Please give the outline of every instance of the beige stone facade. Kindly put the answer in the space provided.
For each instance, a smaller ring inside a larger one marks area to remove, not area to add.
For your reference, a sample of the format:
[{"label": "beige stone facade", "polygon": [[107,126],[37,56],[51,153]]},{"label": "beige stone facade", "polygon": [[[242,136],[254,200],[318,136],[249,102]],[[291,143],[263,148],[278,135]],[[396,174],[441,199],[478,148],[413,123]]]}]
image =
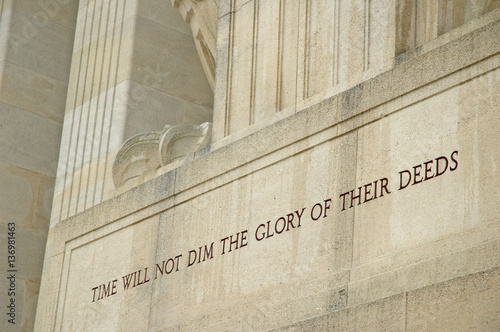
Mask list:
[{"label": "beige stone facade", "polygon": [[[500,221],[498,216],[500,177],[500,0],[353,0],[36,0],[5,0],[0,2],[0,199],[2,300],[3,310],[15,298],[15,325],[6,314],[0,323],[3,331],[500,331]],[[8,253],[8,244],[15,243],[15,254]]]}]

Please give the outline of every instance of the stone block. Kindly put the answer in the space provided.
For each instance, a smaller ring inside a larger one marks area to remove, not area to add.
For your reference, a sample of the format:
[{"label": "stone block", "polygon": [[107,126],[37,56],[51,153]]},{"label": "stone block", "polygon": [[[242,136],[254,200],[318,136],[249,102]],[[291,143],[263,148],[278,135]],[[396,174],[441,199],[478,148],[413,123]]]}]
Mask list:
[{"label": "stone block", "polygon": [[[450,246],[441,247],[428,256],[432,257],[413,264],[419,254],[417,250],[404,253],[407,259],[402,261],[400,257],[392,258],[396,262],[385,267],[388,272],[378,274],[358,281],[353,277],[349,286],[349,305],[355,305],[372,301],[381,298],[445,281],[449,279],[483,271],[496,267],[500,261],[500,257],[498,253],[499,241],[489,241],[484,244],[456,252],[447,253],[439,256],[440,251],[446,251]],[[366,266],[365,274],[375,274],[377,270]],[[404,261],[406,266],[398,268]],[[380,265],[386,263],[382,261]],[[495,234],[498,235],[498,229]]]},{"label": "stone block", "polygon": [[[15,242],[15,258],[14,267],[17,282],[23,280],[38,284],[40,283],[41,276],[47,236],[45,234],[23,229],[20,224],[16,223],[15,234],[14,232]],[[5,263],[7,269],[7,256],[9,255],[7,251],[7,223],[2,223],[1,226],[5,231],[1,237],[2,243],[5,244],[5,249],[3,253],[0,253],[0,257]],[[17,297],[19,302],[23,302],[22,297],[23,296]]]},{"label": "stone block", "polygon": [[[140,330],[147,329],[150,306],[150,294],[152,287],[152,277],[155,247],[155,240],[157,236],[158,218],[152,217],[130,226],[67,252],[71,258],[71,262],[68,267],[69,271],[62,314],[62,329],[71,329],[76,326],[93,330],[106,326],[113,330],[135,329]],[[112,241],[115,245],[109,246]]]},{"label": "stone block", "polygon": [[18,1],[6,1],[5,4],[10,8],[32,15],[30,19],[34,24],[41,25],[45,25],[47,21],[69,29],[74,30],[76,19],[78,12],[78,7],[79,1],[75,0],[46,0],[40,1],[24,0]]},{"label": "stone block", "polygon": [[229,0],[219,0],[218,15],[219,20],[225,16],[229,16],[228,15],[232,9],[232,5],[233,1]]},{"label": "stone block", "polygon": [[50,77],[14,64],[6,62],[0,75],[2,82],[2,88],[0,91],[0,101],[11,106],[33,113],[38,114],[54,121],[62,123],[64,112],[64,94],[66,90],[66,84]]},{"label": "stone block", "polygon": [[0,164],[0,210],[4,211],[1,218],[3,223],[12,222],[16,222],[22,229],[43,233],[48,232],[49,218],[53,193],[54,179],[20,168],[3,164]]},{"label": "stone block", "polygon": [[0,210],[3,211],[1,218],[2,225],[11,222],[15,222],[19,224],[25,222],[33,217],[33,211],[36,207],[34,206],[36,202],[38,188],[34,187],[30,179],[28,174],[15,174],[18,173],[27,173],[20,170],[16,172],[16,168],[2,164],[0,167]]},{"label": "stone block", "polygon": [[43,263],[43,260],[47,238],[46,234],[17,228],[16,237],[19,244],[17,250],[18,272],[18,276],[22,278],[39,284],[41,279]]},{"label": "stone block", "polygon": [[497,268],[492,270],[466,276],[434,285],[408,293],[407,310],[407,331],[421,331],[425,330],[442,331],[498,331],[500,327],[500,292],[499,288],[500,282],[500,272]]},{"label": "stone block", "polygon": [[[252,77],[243,79],[249,79],[252,85],[252,90],[250,90],[250,124],[257,122],[280,111],[280,104],[281,70],[276,70],[281,65],[282,59],[281,51],[280,47],[282,42],[281,35],[285,33],[280,20],[284,20],[282,9],[279,2],[256,2],[253,37],[254,41],[252,58],[253,72]],[[298,11],[298,3],[294,6]],[[244,92],[236,90],[236,94]],[[233,65],[240,65],[236,61]],[[274,70],[268,70],[271,68],[277,68]]]},{"label": "stone block", "polygon": [[215,76],[217,77],[214,88],[214,100],[213,123],[213,133],[212,135],[214,143],[221,140],[227,135],[227,129],[226,116],[227,108],[226,101],[228,97],[229,71],[228,63],[230,58],[230,49],[229,45],[231,24],[231,15],[227,15],[224,17],[220,18],[218,22],[217,39],[217,51],[215,71]]},{"label": "stone block", "polygon": [[22,315],[20,318],[20,331],[28,331],[34,329],[34,325],[38,298],[40,285],[39,282],[26,281],[20,278],[21,289],[24,290],[20,299],[22,302]]},{"label": "stone block", "polygon": [[[62,82],[67,82],[68,80],[73,44],[74,28],[67,28],[51,22],[44,22],[42,18],[23,11],[19,11],[14,9],[11,16],[12,24],[10,30],[10,40],[6,60],[13,64],[58,80]],[[41,18],[42,22],[36,22]]]},{"label": "stone block", "polygon": [[52,242],[49,235],[48,248],[44,261],[44,265],[43,269],[44,277],[39,289],[39,302],[37,306],[37,312],[35,322],[35,326],[36,330],[51,330],[55,325],[55,316],[54,314],[57,310],[58,297],[61,278],[62,267],[64,255],[62,254],[56,255],[52,255]]},{"label": "stone block", "polygon": [[4,103],[0,103],[0,117],[2,120],[2,129],[0,133],[0,156],[5,163],[18,166],[50,177],[55,177],[58,153],[57,146],[59,146],[61,131],[61,124],[41,116],[12,107]]},{"label": "stone block", "polygon": [[[98,6],[89,8],[89,13],[83,12],[79,15],[74,38],[74,44],[68,96],[68,111],[76,108],[105,92],[111,93],[112,89],[121,82],[130,79],[130,73],[131,69],[135,19],[135,11],[129,8],[134,2],[130,1],[126,3],[121,1],[107,2],[99,2]],[[109,25],[99,28],[99,18],[109,16]]]},{"label": "stone block", "polygon": [[232,22],[230,28],[230,40],[229,58],[231,62],[229,77],[229,83],[228,95],[226,100],[227,106],[226,116],[227,120],[227,134],[231,134],[247,127],[253,123],[251,120],[253,115],[251,111],[252,89],[252,77],[254,70],[252,65],[254,56],[253,51],[254,47],[253,42],[255,37],[253,37],[256,18],[255,13],[255,1],[250,1],[240,8],[236,10],[232,17]]},{"label": "stone block", "polygon": [[405,319],[406,313],[406,294],[401,294],[355,307],[340,310],[290,325],[286,327],[273,330],[286,332],[301,331],[396,331],[403,331],[407,328]]},{"label": "stone block", "polygon": [[[382,198],[381,192],[350,201],[351,194],[346,195],[346,210],[356,205],[354,260],[356,265],[380,258],[387,254],[407,250],[458,233],[485,226],[492,221],[492,208],[499,203],[491,194],[497,184],[488,165],[479,166],[475,160],[500,160],[494,150],[479,150],[466,142],[474,142],[482,146],[490,146],[496,135],[493,130],[498,124],[493,112],[498,94],[491,90],[498,76],[495,71],[471,81],[469,87],[480,86],[488,91],[490,101],[479,102],[471,95],[461,102],[463,86],[457,86],[431,98],[404,109],[388,118],[383,119],[363,128],[359,132],[358,155],[361,161],[358,165],[357,187],[367,184],[373,189],[378,179],[387,178],[388,190]],[[479,168],[482,176],[474,178],[467,176]],[[468,119],[484,125],[478,132]],[[432,203],[439,197],[441,204]],[[368,201],[372,198],[377,199],[376,203]],[[427,168],[426,175],[423,168],[424,162]],[[469,200],[473,195],[477,200]],[[480,107],[473,106],[480,102]],[[472,134],[476,139],[470,140]],[[353,188],[356,193],[360,190]]]}]

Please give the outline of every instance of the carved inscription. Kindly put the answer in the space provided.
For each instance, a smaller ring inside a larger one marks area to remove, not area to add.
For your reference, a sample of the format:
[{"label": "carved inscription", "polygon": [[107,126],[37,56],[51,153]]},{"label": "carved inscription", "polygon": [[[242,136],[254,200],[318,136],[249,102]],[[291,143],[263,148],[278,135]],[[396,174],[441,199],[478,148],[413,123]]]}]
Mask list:
[{"label": "carved inscription", "polygon": [[[406,169],[399,172],[399,178],[398,191],[409,187],[432,179],[442,175],[449,171],[455,171],[458,167],[458,151],[454,151],[449,157],[443,156],[427,161],[412,167],[411,169]],[[373,182],[363,185],[349,191],[340,194],[341,208],[342,211],[382,197],[391,194],[391,192],[388,178],[383,178]]]},{"label": "carved inscription", "polygon": [[[334,202],[332,198],[325,198],[308,207],[299,208],[272,219],[263,222],[253,229],[245,229],[226,236],[217,241],[205,244],[158,262],[151,268],[145,267],[91,288],[91,300],[95,302],[116,295],[119,291],[125,291],[139,287],[159,278],[163,277],[211,260],[216,256],[223,256],[248,247],[250,242],[272,241],[273,238],[286,234],[304,226],[309,222],[318,222],[327,217],[331,211]],[[379,199],[421,183],[434,179],[446,173],[456,171],[459,165],[458,159],[459,151],[454,151],[448,156],[441,156],[434,159],[425,161],[408,169],[398,171],[398,182],[396,186],[392,185],[387,177],[382,178],[341,193],[338,197],[337,207],[340,213],[357,206]],[[119,287],[119,280],[123,284]]]}]

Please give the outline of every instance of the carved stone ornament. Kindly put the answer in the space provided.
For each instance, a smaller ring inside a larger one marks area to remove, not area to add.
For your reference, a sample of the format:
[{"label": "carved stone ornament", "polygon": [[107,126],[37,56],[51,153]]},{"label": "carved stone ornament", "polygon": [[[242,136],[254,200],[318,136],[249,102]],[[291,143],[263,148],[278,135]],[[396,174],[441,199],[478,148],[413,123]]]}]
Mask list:
[{"label": "carved stone ornament", "polygon": [[206,146],[211,142],[211,132],[212,124],[208,122],[198,125],[184,125],[172,126],[164,129],[159,143],[160,161],[162,167],[174,161],[179,158],[183,157],[190,153],[193,153]]},{"label": "carved stone ornament", "polygon": [[112,170],[113,174],[113,180],[116,188],[119,188],[127,182],[138,178],[148,172],[156,170],[160,167],[160,160],[158,150],[159,141],[162,134],[162,132],[150,132],[136,135],[127,140],[121,147],[115,159]]},{"label": "carved stone ornament", "polygon": [[175,125],[177,126],[166,125],[162,132],[150,132],[136,135],[124,142],[115,159],[112,170],[113,174],[113,179],[116,189],[127,183],[146,176],[156,170],[192,153],[196,152],[209,144],[211,140],[211,132],[212,124],[208,122],[198,125]]}]

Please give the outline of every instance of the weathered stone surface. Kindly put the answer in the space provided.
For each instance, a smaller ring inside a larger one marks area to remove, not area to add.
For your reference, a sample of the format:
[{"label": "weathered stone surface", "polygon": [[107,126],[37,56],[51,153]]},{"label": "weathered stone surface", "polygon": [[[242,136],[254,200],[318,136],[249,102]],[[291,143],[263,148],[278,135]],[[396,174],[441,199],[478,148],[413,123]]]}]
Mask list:
[{"label": "weathered stone surface", "polygon": [[66,84],[58,80],[6,61],[0,76],[2,83],[2,88],[0,92],[0,102],[38,115],[62,124],[66,88]]},{"label": "weathered stone surface", "polygon": [[408,293],[407,312],[407,331],[497,331],[500,327],[500,294],[499,290],[500,280],[500,272],[498,268],[445,282]]},{"label": "weathered stone surface", "polygon": [[[36,1],[3,1],[0,41],[0,226],[14,219],[18,225],[19,328],[31,331],[36,300],[48,219],[52,218],[43,270],[35,330],[263,331],[335,330],[340,331],[498,330],[498,284],[500,260],[500,227],[497,210],[500,200],[498,193],[500,74],[500,1],[324,0],[274,1],[248,0],[173,0],[126,0]],[[30,33],[26,22],[44,18],[43,14],[51,16],[16,46],[14,35]],[[56,155],[62,138],[52,214],[50,208]],[[113,187],[112,163],[116,159],[118,179],[120,189]],[[129,137],[146,132],[159,132],[133,139],[120,148]],[[213,119],[213,134],[208,126],[196,127]],[[0,271],[2,288],[8,278]],[[74,37],[73,55],[68,55]],[[1,243],[8,238],[0,231]],[[17,46],[23,54],[15,56]]]},{"label": "weathered stone surface", "polygon": [[[2,292],[0,298],[6,310],[11,299],[15,300],[14,317],[5,315],[0,324],[0,331],[33,331],[49,222],[65,104],[77,6],[77,1],[66,1],[65,5],[52,1],[22,1],[2,1],[0,8],[0,179],[0,241],[4,250],[0,253],[0,257],[5,267],[0,273]],[[15,324],[9,322],[10,317],[14,319]]]},{"label": "weathered stone surface", "polygon": [[[186,101],[212,109],[213,94],[204,74],[191,36],[172,29],[165,29],[164,25],[159,25],[137,15],[135,30],[132,69],[130,78],[135,81],[154,88]],[[146,70],[148,65],[155,71],[151,74],[157,74],[148,79]],[[170,55],[166,57],[165,50],[170,50]]]},{"label": "weathered stone surface", "polygon": [[[158,227],[158,217],[152,217],[140,223],[135,224],[95,241],[94,245],[76,248],[66,254],[71,257],[68,268],[70,272],[66,281],[69,287],[64,295],[66,305],[73,302],[77,306],[70,310],[62,310],[60,319],[62,330],[70,330],[78,327],[87,330],[96,330],[104,326],[115,331],[128,329],[139,330],[147,329],[149,308],[151,299],[147,294],[151,292],[152,284],[152,269],[146,272],[141,269],[153,263],[155,248],[155,243]],[[102,287],[103,283],[107,287],[111,281],[110,292],[105,295]],[[133,274],[129,274],[142,270],[142,275]],[[116,244],[112,247],[108,246],[109,241]],[[140,257],[133,254],[140,251]]]},{"label": "weathered stone surface", "polygon": [[[73,0],[54,0],[40,1],[19,0],[15,1],[4,1],[4,10],[11,8],[33,15],[30,19],[31,23],[35,26],[41,25],[45,25],[45,22],[48,21],[70,29],[74,30],[78,9],[79,1]],[[29,24],[26,21],[25,24]]]},{"label": "weathered stone surface", "polygon": [[284,328],[278,329],[275,331],[285,331],[289,332],[296,331],[396,331],[406,331],[406,325],[405,317],[406,313],[406,294],[401,294],[370,303],[347,309],[342,309],[329,314],[304,321]]},{"label": "weathered stone surface", "polygon": [[126,141],[121,147],[113,164],[113,180],[116,187],[118,188],[126,183],[134,180],[154,171],[160,167],[159,141],[161,134],[160,132],[150,132],[147,133],[136,135]]},{"label": "weathered stone surface", "polygon": [[[171,194],[155,193],[149,200],[173,199],[173,204],[156,211],[160,212],[154,259],[147,263],[153,268],[169,266],[171,270],[154,281],[150,290],[135,293],[138,298],[151,296],[152,310],[148,319],[154,330],[210,330],[227,329],[252,330],[279,329],[286,325],[292,330],[316,329],[361,330],[405,330],[407,316],[406,295],[456,277],[467,276],[498,266],[498,228],[492,208],[499,203],[492,190],[498,180],[487,166],[474,181],[490,181],[474,188],[481,188],[485,200],[477,208],[462,202],[465,212],[452,203],[466,196],[463,185],[468,179],[475,160],[498,160],[496,153],[485,154],[492,149],[497,125],[494,111],[497,71],[487,71],[487,62],[470,69],[469,88],[480,87],[487,91],[488,100],[469,98],[462,102],[458,96],[467,85],[456,85],[452,79],[435,83],[435,88],[445,90],[429,97],[424,90],[388,105],[369,108],[363,116],[351,116],[338,126],[333,125],[337,118],[332,112],[346,96],[332,99],[272,125],[241,140],[225,145],[159,177],[176,175]],[[442,156],[448,159],[447,171],[443,174],[401,189],[399,172]],[[84,237],[79,236],[83,229],[74,232],[69,225],[92,218],[85,213],[70,219],[63,237],[76,239],[71,246],[94,251],[95,241],[108,233],[101,227],[91,226]],[[299,211],[309,212],[299,227],[267,239],[257,231],[290,212]],[[379,198],[365,202],[366,197],[344,202],[342,194],[374,182],[378,182]],[[317,203],[325,204],[332,198],[327,217],[313,220],[312,207]],[[129,222],[139,221],[152,213],[153,205],[142,203],[146,208],[126,215]],[[240,234],[248,235],[248,244],[229,252],[228,241]],[[104,225],[114,230],[131,228],[112,216]],[[122,195],[108,206],[129,205],[135,195]],[[463,144],[472,134],[486,150],[477,150]],[[383,178],[387,178],[385,197],[380,195]],[[109,208],[96,206],[94,217]],[[479,123],[487,124],[478,133],[475,126]],[[475,224],[461,224],[474,217]],[[150,182],[142,185],[146,193]]]},{"label": "weathered stone surface", "polygon": [[[348,214],[341,216],[330,210],[325,218],[311,217],[311,208],[318,202],[324,203],[329,197],[327,193],[339,184],[333,175],[339,172],[344,175],[342,183],[352,178],[347,162],[336,153],[351,146],[353,137],[351,136],[333,144],[326,143],[311,150],[306,150],[294,160],[286,159],[200,196],[195,200],[189,200],[176,206],[172,212],[165,213],[161,225],[158,247],[159,261],[183,253],[184,266],[180,270],[159,280],[154,295],[153,318],[161,328],[172,327],[179,323],[187,328],[205,312],[217,313],[207,324],[208,331],[218,319],[229,320],[224,303],[236,303],[241,296],[252,298],[252,308],[241,314],[263,316],[262,321],[256,329],[262,329],[280,325],[282,321],[293,321],[312,316],[317,312],[345,306],[345,285],[347,275],[343,273],[349,265],[351,241],[350,237],[352,216]],[[289,226],[287,232],[266,238],[265,225],[270,224],[290,212],[295,215],[295,229]],[[188,267],[189,258],[186,253],[205,245],[211,246],[213,241],[213,259]],[[231,253],[227,247],[223,247],[223,238],[247,230],[248,245]],[[162,316],[163,306],[167,306],[172,315]],[[296,213],[304,213],[299,229]],[[190,190],[181,197],[197,195],[196,191]],[[195,305],[197,310],[188,313],[180,314]],[[184,297],[176,297],[175,293],[182,290]],[[235,274],[241,275],[237,280],[231,277]],[[281,194],[284,192],[295,193],[290,196]],[[168,289],[168,284],[177,286]],[[164,298],[172,298],[168,303]]]},{"label": "weathered stone surface", "polygon": [[[51,177],[55,177],[58,151],[52,148],[59,144],[61,132],[61,124],[50,119],[0,103],[0,115],[2,123],[2,129],[0,132],[0,155],[5,163],[21,167]],[[24,126],[18,126],[21,122]]]},{"label": "weathered stone surface", "polygon": [[[74,21],[73,26],[63,27],[59,24],[48,21],[49,15],[44,13],[42,10],[33,14],[19,10],[14,6],[12,13],[12,22],[9,33],[13,36],[9,44],[6,60],[15,65],[37,72],[46,76],[63,82],[67,82],[69,73],[68,69],[71,62],[71,52],[73,47],[74,33]],[[76,6],[66,5],[70,11],[61,14],[72,20]]]},{"label": "weathered stone surface", "polygon": [[191,125],[166,126],[159,141],[159,152],[161,165],[164,166],[172,162],[189,154],[191,154],[207,146],[211,141],[211,135],[212,127],[211,123],[207,122],[199,125],[200,126]]}]

